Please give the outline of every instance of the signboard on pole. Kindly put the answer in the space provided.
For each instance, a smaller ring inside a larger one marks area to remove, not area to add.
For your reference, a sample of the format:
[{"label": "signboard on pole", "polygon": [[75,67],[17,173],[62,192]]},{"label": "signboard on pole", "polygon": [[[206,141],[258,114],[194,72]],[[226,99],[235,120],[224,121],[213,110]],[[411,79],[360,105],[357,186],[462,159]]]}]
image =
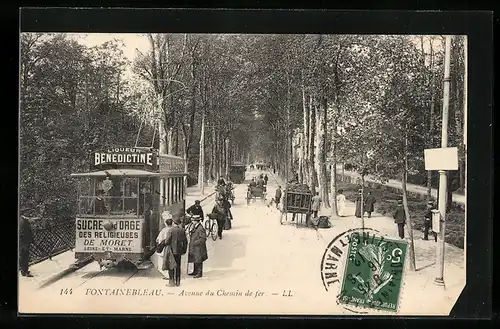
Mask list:
[{"label": "signboard on pole", "polygon": [[440,233],[441,223],[441,216],[439,210],[434,209],[430,212],[432,212],[432,230],[436,233]]},{"label": "signboard on pole", "polygon": [[448,148],[424,149],[425,170],[429,171],[432,170],[458,170],[458,147],[451,147]]}]

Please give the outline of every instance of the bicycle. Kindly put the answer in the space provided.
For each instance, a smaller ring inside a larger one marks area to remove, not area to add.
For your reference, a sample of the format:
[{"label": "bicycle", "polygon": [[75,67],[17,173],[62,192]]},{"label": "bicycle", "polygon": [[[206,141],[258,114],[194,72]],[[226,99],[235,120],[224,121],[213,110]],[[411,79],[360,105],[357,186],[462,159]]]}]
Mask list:
[{"label": "bicycle", "polygon": [[208,216],[207,214],[208,219],[205,223],[205,228],[207,237],[211,235],[213,241],[216,241],[218,237],[218,224],[216,218],[212,218],[209,213]]}]

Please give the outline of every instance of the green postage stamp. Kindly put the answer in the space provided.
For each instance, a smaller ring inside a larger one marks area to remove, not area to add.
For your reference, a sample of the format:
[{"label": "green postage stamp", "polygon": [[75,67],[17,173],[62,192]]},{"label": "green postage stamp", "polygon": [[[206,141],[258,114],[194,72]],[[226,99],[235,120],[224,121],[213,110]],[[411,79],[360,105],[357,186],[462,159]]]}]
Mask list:
[{"label": "green postage stamp", "polygon": [[381,236],[372,235],[368,237],[362,235],[358,232],[353,232],[350,237],[348,247],[348,256],[346,263],[339,301],[341,304],[394,312],[398,311],[398,303],[401,291],[403,271],[404,271],[408,245],[405,240],[393,240],[387,239]]}]

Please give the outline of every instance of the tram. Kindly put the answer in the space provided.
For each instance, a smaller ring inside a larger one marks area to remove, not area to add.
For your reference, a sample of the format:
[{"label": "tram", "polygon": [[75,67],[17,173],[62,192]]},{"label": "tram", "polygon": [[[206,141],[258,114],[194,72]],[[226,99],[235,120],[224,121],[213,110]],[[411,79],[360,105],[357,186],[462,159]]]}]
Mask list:
[{"label": "tram", "polygon": [[160,154],[157,149],[136,147],[130,148],[117,147],[95,152],[93,158],[93,171],[85,173],[74,173],[70,175],[79,180],[78,207],[76,219],[75,258],[80,261],[92,257],[102,267],[110,268],[124,262],[131,263],[139,269],[153,266],[157,235],[164,225],[160,215],[164,210],[184,214],[186,189],[185,180],[186,176],[184,159],[176,156]]}]

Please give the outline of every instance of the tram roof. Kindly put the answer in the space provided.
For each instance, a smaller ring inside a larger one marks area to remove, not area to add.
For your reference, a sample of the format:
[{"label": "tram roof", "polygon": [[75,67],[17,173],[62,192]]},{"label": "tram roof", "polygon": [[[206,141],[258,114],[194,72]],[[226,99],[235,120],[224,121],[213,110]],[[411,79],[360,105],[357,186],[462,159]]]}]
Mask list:
[{"label": "tram roof", "polygon": [[157,177],[161,176],[160,173],[137,169],[110,169],[108,170],[103,170],[91,172],[83,173],[72,173],[70,177],[104,177],[108,175],[113,176],[120,176],[143,177]]}]

